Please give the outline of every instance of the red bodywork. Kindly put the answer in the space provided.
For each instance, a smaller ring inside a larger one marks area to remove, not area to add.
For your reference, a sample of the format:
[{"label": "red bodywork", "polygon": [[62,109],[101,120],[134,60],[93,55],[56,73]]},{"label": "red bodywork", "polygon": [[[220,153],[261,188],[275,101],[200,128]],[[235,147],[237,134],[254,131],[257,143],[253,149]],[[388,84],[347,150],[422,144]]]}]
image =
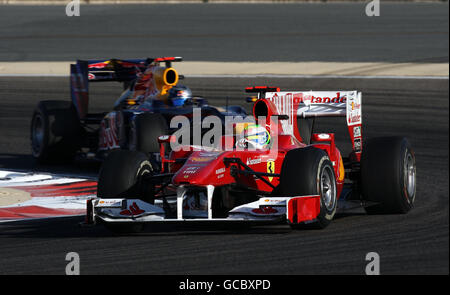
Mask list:
[{"label": "red bodywork", "polygon": [[[171,183],[175,185],[196,186],[204,187],[210,184],[216,187],[237,183],[249,188],[255,189],[259,191],[271,192],[273,187],[252,175],[239,174],[232,176],[232,167],[240,165],[233,163],[226,163],[225,158],[238,158],[255,172],[279,174],[287,152],[293,149],[306,147],[299,135],[283,134],[281,120],[286,118],[277,117],[276,106],[269,100],[263,98],[256,101],[253,108],[253,114],[255,118],[262,116],[266,117],[266,127],[270,132],[272,139],[276,139],[278,148],[274,150],[247,150],[227,149],[227,147],[234,146],[235,136],[223,136],[219,149],[209,151],[203,150],[195,152],[191,146],[188,150],[171,152],[169,159],[163,157],[163,162],[169,163],[169,172],[175,173]],[[309,145],[325,151],[333,164],[336,178],[337,190],[337,197],[341,193],[344,183],[344,169],[341,154],[334,142],[334,134],[322,134],[313,134],[312,140],[315,144]],[[279,184],[279,177],[263,176],[274,188]],[[175,159],[181,159],[188,158],[184,164],[175,163]],[[171,141],[171,136],[160,140],[161,143]],[[161,155],[165,155],[163,149]]]}]

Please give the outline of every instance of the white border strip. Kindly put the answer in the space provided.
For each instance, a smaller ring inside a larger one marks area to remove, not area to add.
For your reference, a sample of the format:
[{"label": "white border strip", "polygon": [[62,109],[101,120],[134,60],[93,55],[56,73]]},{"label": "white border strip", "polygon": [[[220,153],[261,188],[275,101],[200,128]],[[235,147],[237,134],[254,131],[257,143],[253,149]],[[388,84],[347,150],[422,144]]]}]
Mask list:
[{"label": "white border strip", "polygon": [[68,77],[71,75],[67,74],[0,74],[0,77]]},{"label": "white border strip", "polygon": [[290,75],[266,74],[256,74],[252,75],[244,74],[237,74],[235,75],[231,74],[229,75],[185,75],[185,77],[190,78],[279,78],[277,79],[288,78],[319,79],[417,79],[422,80],[422,79],[445,80],[449,80],[449,76],[405,76],[401,75],[397,76],[392,75],[372,76],[335,75],[294,75],[296,74]]},{"label": "white border strip", "polygon": [[76,214],[74,215],[58,215],[45,217],[29,218],[11,219],[0,219],[0,225],[1,223],[20,222],[27,222],[32,221],[47,220],[57,218],[81,217],[86,215],[84,214]]},{"label": "white border strip", "polygon": [[[351,75],[307,75],[293,74],[289,75],[269,74],[222,74],[200,75],[192,74],[194,75],[183,75],[187,78],[269,78],[284,79],[282,78],[291,79],[295,78],[310,79],[396,79],[419,80],[449,80],[449,76],[412,76],[398,75],[400,76],[392,75],[371,76]],[[69,77],[69,74],[0,74],[0,78],[5,77],[5,78],[9,77],[13,78],[18,77],[40,77],[44,78],[59,77]]]}]

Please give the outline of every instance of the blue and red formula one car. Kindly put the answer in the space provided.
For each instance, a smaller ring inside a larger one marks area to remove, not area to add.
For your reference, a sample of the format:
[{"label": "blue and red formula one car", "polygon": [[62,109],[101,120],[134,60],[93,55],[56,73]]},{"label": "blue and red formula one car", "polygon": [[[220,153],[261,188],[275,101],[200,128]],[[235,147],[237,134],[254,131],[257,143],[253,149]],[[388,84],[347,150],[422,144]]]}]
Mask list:
[{"label": "blue and red formula one car", "polygon": [[[199,108],[203,117],[213,115],[223,120],[228,116],[246,116],[245,110],[239,106],[228,106],[224,108],[210,106],[205,98],[193,97],[190,88],[178,84],[181,77],[171,63],[182,61],[181,57],[156,58],[121,60],[115,59],[78,61],[70,66],[71,76],[71,100],[49,100],[39,102],[34,112],[31,124],[31,147],[33,157],[41,163],[58,163],[70,161],[75,158],[103,160],[109,152],[118,149],[135,150],[147,153],[159,153],[159,147],[157,140],[158,136],[172,133],[175,129],[170,128],[169,123],[172,118],[180,115],[192,118],[194,108]],[[117,98],[111,111],[99,113],[89,113],[89,87],[91,83],[115,81],[123,83],[124,91]]]}]

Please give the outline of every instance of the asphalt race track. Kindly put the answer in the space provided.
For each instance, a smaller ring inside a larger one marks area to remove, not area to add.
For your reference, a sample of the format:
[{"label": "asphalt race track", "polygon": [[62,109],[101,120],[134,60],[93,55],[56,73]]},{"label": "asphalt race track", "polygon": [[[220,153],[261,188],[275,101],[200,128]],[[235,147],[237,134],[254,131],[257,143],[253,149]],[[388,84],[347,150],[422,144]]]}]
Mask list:
[{"label": "asphalt race track", "polygon": [[[337,216],[333,223],[324,230],[293,231],[283,226],[244,229],[228,228],[158,226],[136,236],[114,236],[101,227],[87,229],[76,227],[81,218],[69,218],[7,223],[0,223],[0,274],[64,274],[66,253],[74,251],[80,253],[81,274],[364,274],[366,253],[375,251],[381,256],[381,274],[448,274],[449,270],[449,182],[448,167],[449,98],[448,80],[384,79],[211,79],[187,78],[184,82],[193,89],[195,94],[209,99],[211,104],[224,105],[227,98],[230,104],[243,102],[245,95],[242,90],[246,85],[267,84],[279,86],[283,89],[348,90],[357,89],[363,91],[363,132],[366,137],[389,135],[404,135],[409,138],[416,152],[418,183],[416,207],[407,215],[368,216],[363,213],[350,213]],[[0,168],[96,175],[98,166],[79,164],[70,167],[35,167],[29,155],[29,122],[34,105],[41,99],[69,99],[69,78],[4,78],[0,78]],[[120,89],[118,85],[102,84],[95,87],[91,106],[93,110],[107,110],[113,103]],[[339,146],[346,144],[345,123],[338,120],[320,123],[315,130],[336,131]]]},{"label": "asphalt race track", "polygon": [[[293,90],[359,90],[363,92],[363,137],[402,135],[408,136],[416,153],[418,184],[416,206],[408,215],[369,216],[359,211],[338,215],[332,224],[324,230],[293,231],[284,226],[260,227],[242,229],[230,227],[157,226],[135,236],[116,236],[101,227],[87,229],[77,227],[83,217],[77,217],[0,223],[0,274],[65,274],[67,252],[76,252],[80,254],[81,274],[364,274],[367,252],[377,252],[380,256],[381,274],[449,274],[449,79],[356,79],[344,78],[328,79],[319,77],[310,79],[276,78],[239,79],[235,78],[188,78],[183,82],[192,88],[195,95],[206,97],[212,105],[238,104],[245,105],[243,87],[254,85],[271,85]],[[81,16],[69,18],[64,14],[64,6],[0,6],[0,61],[67,61],[92,58],[128,58],[154,56],[183,56],[186,61],[387,62],[448,63],[448,3],[382,3],[380,17],[369,18],[364,13],[364,3],[317,3],[313,4],[265,5],[127,5],[115,6],[93,5],[81,7]],[[69,99],[69,77],[9,77],[1,76],[0,81],[0,169],[34,171],[95,176],[100,166],[90,163],[75,163],[71,166],[37,166],[30,156],[29,125],[33,109],[40,99]],[[91,112],[108,111],[122,89],[119,83],[93,84],[90,106]],[[348,152],[348,136],[343,119],[326,119],[315,126],[317,131],[336,132],[338,147]]]},{"label": "asphalt race track", "polygon": [[0,6],[0,61],[69,61],[77,59],[146,57],[167,56],[182,56],[188,61],[297,61],[382,62],[448,62],[448,32],[449,20],[448,3],[386,3],[382,1],[380,17],[366,17],[364,3],[243,4],[131,5],[99,5],[81,6],[80,17],[66,17],[64,6]]}]

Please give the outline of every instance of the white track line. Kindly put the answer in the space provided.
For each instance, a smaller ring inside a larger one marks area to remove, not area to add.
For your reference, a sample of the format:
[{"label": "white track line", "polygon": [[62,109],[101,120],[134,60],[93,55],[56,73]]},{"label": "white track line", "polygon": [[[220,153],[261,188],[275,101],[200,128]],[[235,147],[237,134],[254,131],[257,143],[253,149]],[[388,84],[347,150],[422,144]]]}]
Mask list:
[{"label": "white track line", "polygon": [[[297,78],[300,79],[395,79],[418,80],[449,80],[449,76],[381,76],[356,76],[348,75],[350,76],[342,75],[297,75],[261,74],[238,74],[216,75],[215,74],[209,75],[197,75],[183,75],[187,78],[248,78],[254,78],[293,79]],[[70,77],[66,74],[0,74],[0,77],[12,77],[10,78],[19,77],[40,77],[44,78],[59,77]]]},{"label": "white track line", "polygon": [[293,75],[263,74],[248,75],[246,74],[239,74],[235,75],[232,74],[228,75],[185,75],[185,77],[190,78],[275,78],[279,79],[286,78],[292,79],[292,78],[315,79],[422,79],[445,80],[449,80],[449,76],[370,76],[332,75]]},{"label": "white track line", "polygon": [[86,215],[84,214],[79,214],[77,215],[58,215],[46,217],[29,218],[23,219],[8,219],[0,220],[0,223],[23,222],[36,221],[42,220],[45,220],[57,218],[61,218],[78,217]]},{"label": "white track line", "polygon": [[0,77],[68,77],[71,75],[67,74],[0,74]]}]

